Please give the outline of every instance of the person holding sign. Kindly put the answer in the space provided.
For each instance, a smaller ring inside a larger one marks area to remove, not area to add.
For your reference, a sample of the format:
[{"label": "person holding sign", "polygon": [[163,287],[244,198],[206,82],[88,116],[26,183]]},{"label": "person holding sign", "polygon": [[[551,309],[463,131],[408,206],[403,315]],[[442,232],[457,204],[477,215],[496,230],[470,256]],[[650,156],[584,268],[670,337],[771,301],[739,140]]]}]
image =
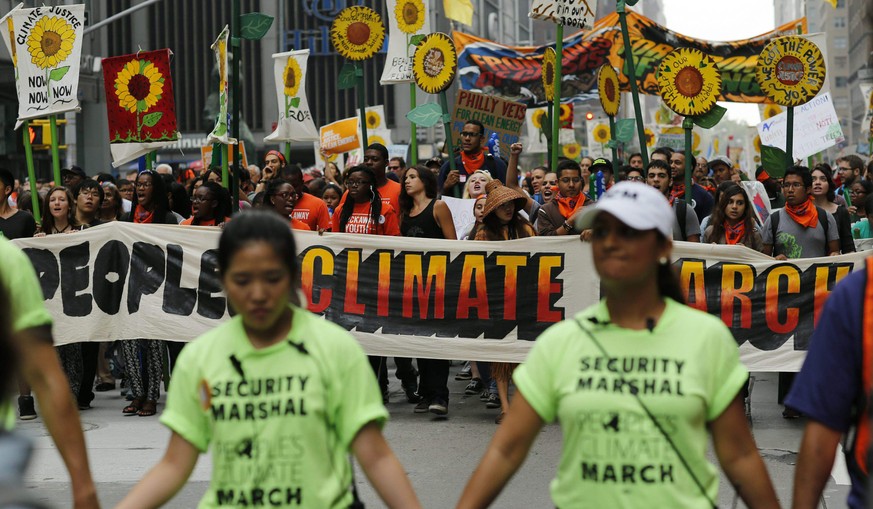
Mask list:
[{"label": "person holding sign", "polygon": [[[545,422],[560,422],[564,445],[556,478],[551,483],[551,499],[556,507],[717,507],[719,475],[705,455],[710,433],[718,461],[746,504],[753,508],[779,508],[779,502],[746,421],[740,390],[749,374],[739,360],[738,346],[727,327],[716,317],[683,305],[683,293],[670,265],[673,213],[666,198],[656,190],[639,182],[619,182],[578,218],[577,229],[592,229],[591,252],[604,297],[600,302],[547,329],[536,341],[525,362],[513,374],[518,389],[510,409],[456,505],[460,509],[488,507],[520,466]],[[645,448],[649,454],[625,454]]]},{"label": "person holding sign", "polygon": [[165,455],[117,507],[122,509],[159,507],[169,501],[186,483],[201,453],[212,450],[212,479],[199,507],[245,507],[257,505],[346,508],[357,502],[353,471],[347,455],[353,453],[388,508],[416,508],[421,507],[403,468],[380,432],[389,415],[381,403],[378,389],[362,349],[346,330],[301,308],[301,275],[294,238],[286,222],[269,211],[244,211],[226,225],[219,240],[217,261],[220,275],[229,303],[238,314],[186,346],[178,359],[161,422],[173,431]]},{"label": "person holding sign", "polygon": [[461,152],[458,156],[450,155],[455,158],[455,171],[451,171],[449,162],[444,162],[439,172],[438,183],[443,195],[460,198],[467,180],[476,170],[483,169],[488,170],[492,178],[500,180],[504,185],[506,181],[506,164],[500,159],[485,151],[482,146],[485,135],[485,127],[479,120],[469,120],[464,125],[460,134],[461,142]]}]

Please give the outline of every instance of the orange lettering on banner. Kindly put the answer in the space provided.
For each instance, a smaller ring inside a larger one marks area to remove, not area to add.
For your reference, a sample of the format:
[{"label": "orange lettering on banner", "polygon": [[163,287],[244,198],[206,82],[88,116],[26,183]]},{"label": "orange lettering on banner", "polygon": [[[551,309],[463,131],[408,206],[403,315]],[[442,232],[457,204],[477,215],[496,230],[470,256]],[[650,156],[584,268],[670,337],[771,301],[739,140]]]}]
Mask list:
[{"label": "orange lettering on banner", "polygon": [[[475,309],[480,320],[488,320],[490,316],[485,275],[485,259],[484,255],[478,254],[470,254],[465,257],[462,272],[460,289],[458,300],[456,317],[459,319],[468,319],[470,316],[470,308]],[[475,297],[471,297],[472,285],[475,284]]]},{"label": "orange lettering on banner", "polygon": [[304,256],[302,263],[301,274],[301,285],[309,303],[308,309],[314,313],[322,313],[330,306],[332,297],[332,290],[328,289],[321,289],[317,301],[313,293],[313,283],[315,272],[315,266],[316,260],[320,261],[322,276],[333,276],[334,272],[334,256],[332,251],[324,248],[314,248],[307,251]]},{"label": "orange lettering on banner", "polygon": [[[828,286],[830,271],[829,266],[817,266],[815,272],[814,309],[814,318],[813,327],[817,326],[820,314],[826,300],[831,293],[832,289]],[[851,272],[851,266],[836,266],[836,275],[834,285],[841,280]]]},{"label": "orange lettering on banner", "polygon": [[348,250],[348,256],[346,285],[344,313],[363,315],[365,312],[365,306],[357,301],[358,293],[358,283],[361,258],[361,250]]},{"label": "orange lettering on banner", "polygon": [[687,305],[702,311],[708,312],[707,300],[706,297],[704,272],[705,266],[704,261],[694,260],[683,260],[681,267],[680,281],[681,287],[685,290],[685,294]]},{"label": "orange lettering on banner", "polygon": [[557,322],[563,319],[562,313],[558,310],[552,309],[550,301],[552,295],[562,293],[561,283],[557,283],[553,277],[553,269],[562,267],[562,258],[559,256],[542,256],[539,260],[539,267],[537,301],[537,320],[541,322]]},{"label": "orange lettering on banner", "polygon": [[413,318],[413,291],[417,290],[419,313],[421,319],[428,319],[429,301],[431,291],[433,291],[435,303],[433,319],[445,319],[444,305],[447,268],[447,257],[443,255],[429,257],[427,277],[423,278],[422,255],[418,254],[407,254],[405,258],[405,274],[403,290],[403,309],[402,313],[404,318]]},{"label": "orange lettering on banner", "polygon": [[527,265],[527,257],[523,255],[498,255],[496,258],[496,265],[505,267],[504,298],[504,307],[503,320],[516,320],[517,312],[517,297],[518,269]]},{"label": "orange lettering on banner", "polygon": [[[785,307],[785,321],[780,323],[780,309],[779,305],[780,293],[782,297],[791,294],[799,294],[801,284],[800,273],[797,267],[786,265],[775,266],[768,274],[766,285],[765,311],[766,321],[769,328],[774,334],[788,334],[795,330],[799,321],[799,309],[795,307]],[[784,292],[780,292],[780,280],[783,278],[787,279],[787,284]]]},{"label": "orange lettering on banner", "polygon": [[[749,294],[754,288],[755,276],[749,265],[723,264],[722,269],[721,319],[729,327],[734,327],[735,302],[739,300],[740,312],[740,328],[751,328],[752,318],[752,302]],[[736,284],[737,275],[740,277],[740,284]]]},{"label": "orange lettering on banner", "polygon": [[379,268],[377,290],[377,316],[387,317],[389,314],[389,304],[390,290],[392,253],[388,252],[379,252]]}]

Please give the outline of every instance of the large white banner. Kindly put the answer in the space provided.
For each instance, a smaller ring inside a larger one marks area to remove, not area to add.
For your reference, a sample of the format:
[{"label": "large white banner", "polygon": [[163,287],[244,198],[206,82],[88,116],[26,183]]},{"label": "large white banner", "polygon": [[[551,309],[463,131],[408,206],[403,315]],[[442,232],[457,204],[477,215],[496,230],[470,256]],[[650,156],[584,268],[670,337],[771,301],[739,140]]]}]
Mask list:
[{"label": "large white banner", "polygon": [[[296,233],[303,288],[310,310],[350,330],[369,354],[380,355],[522,362],[536,337],[551,325],[598,301],[600,286],[592,263],[590,246],[575,237],[545,237],[503,242],[488,242],[380,237],[376,243],[371,235]],[[114,222],[73,234],[14,240],[33,261],[54,320],[56,343],[142,338],[189,341],[230,316],[217,274],[215,247],[221,231],[214,228],[148,225]],[[730,328],[739,345],[742,361],[753,371],[796,371],[801,366],[816,319],[836,281],[862,266],[866,253],[815,259],[778,261],[743,247],[676,242],[673,262],[688,296],[688,305],[720,317]]]},{"label": "large white banner", "polygon": [[78,110],[79,106],[78,97],[79,70],[84,22],[84,4],[79,4],[25,9],[20,4],[0,20],[0,33],[13,59],[16,87],[19,102],[18,123],[25,120]]},{"label": "large white banner", "polygon": [[430,0],[386,0],[389,32],[387,55],[385,66],[380,81],[382,85],[406,83],[412,82],[412,61],[418,40],[425,35],[431,33],[429,8]]},{"label": "large white banner", "polygon": [[308,103],[305,90],[307,63],[310,49],[300,50],[274,54],[274,74],[278,104],[279,114],[276,130],[263,139],[268,143],[287,141],[315,141],[319,139],[319,132],[315,125]]}]

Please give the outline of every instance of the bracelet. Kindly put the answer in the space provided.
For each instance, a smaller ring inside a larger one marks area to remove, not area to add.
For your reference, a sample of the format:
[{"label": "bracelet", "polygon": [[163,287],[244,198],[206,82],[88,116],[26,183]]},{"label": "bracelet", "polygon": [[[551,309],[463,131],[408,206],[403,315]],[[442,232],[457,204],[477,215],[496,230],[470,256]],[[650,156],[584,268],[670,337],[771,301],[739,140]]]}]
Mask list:
[{"label": "bracelet", "polygon": [[574,227],[572,226],[565,220],[562,226],[568,233],[573,233],[574,231]]}]

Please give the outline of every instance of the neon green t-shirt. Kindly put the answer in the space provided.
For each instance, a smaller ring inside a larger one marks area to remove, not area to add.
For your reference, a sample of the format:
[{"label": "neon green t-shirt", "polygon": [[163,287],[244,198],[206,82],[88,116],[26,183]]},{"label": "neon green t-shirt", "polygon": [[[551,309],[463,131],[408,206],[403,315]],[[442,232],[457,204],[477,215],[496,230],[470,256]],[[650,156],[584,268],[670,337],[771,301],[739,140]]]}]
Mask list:
[{"label": "neon green t-shirt", "polygon": [[347,456],[352,441],[362,427],[372,421],[383,424],[388,418],[373,372],[361,348],[345,330],[302,309],[293,308],[293,323],[287,339],[303,347],[293,346],[286,341],[256,351],[244,332],[241,317],[237,316],[187,345],[180,354],[168,392],[166,408],[160,421],[204,453],[211,446],[213,466],[210,487],[199,503],[199,508],[269,506],[276,507],[331,508],[348,507],[352,500],[350,488],[352,471]]},{"label": "neon green t-shirt", "polygon": [[[52,325],[52,317],[45,308],[43,293],[34,269],[28,257],[16,246],[4,237],[0,236],[0,282],[7,293],[11,309],[11,323],[13,332],[18,332],[31,328]],[[0,400],[0,424],[3,429],[9,430],[14,426],[15,418],[14,412],[8,398],[4,397]]]},{"label": "neon green t-shirt", "polygon": [[545,422],[559,421],[564,437],[561,461],[550,491],[557,508],[627,508],[636,507],[707,508],[711,507],[674,451],[630,392],[633,388],[669,435],[712,500],[717,500],[718,472],[705,458],[708,440],[706,424],[719,416],[736,396],[749,374],[739,360],[737,345],[726,326],[715,317],[667,299],[666,309],[652,332],[627,330],[610,324],[605,300],[575,315],[596,338],[610,357],[606,357],[572,319],[551,326],[539,337],[525,362],[515,371],[514,380],[520,392]]}]

